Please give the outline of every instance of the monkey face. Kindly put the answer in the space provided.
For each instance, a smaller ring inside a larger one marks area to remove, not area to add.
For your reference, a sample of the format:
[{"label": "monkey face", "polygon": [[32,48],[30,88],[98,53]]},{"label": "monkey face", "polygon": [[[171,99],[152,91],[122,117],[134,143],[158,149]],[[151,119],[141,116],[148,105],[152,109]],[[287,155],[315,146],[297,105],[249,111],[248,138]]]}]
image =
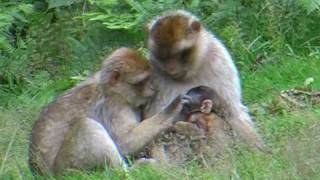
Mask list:
[{"label": "monkey face", "polygon": [[191,48],[180,51],[174,52],[175,53],[169,52],[168,54],[167,48],[157,47],[157,49],[153,51],[152,52],[150,58],[153,64],[162,71],[164,72],[172,78],[175,79],[183,79],[189,71],[189,67],[192,63],[191,64],[189,56],[190,57],[192,50]]},{"label": "monkey face", "polygon": [[151,82],[150,78],[150,72],[148,71],[140,71],[136,69],[136,71],[131,73],[126,73],[120,74],[117,78],[116,76],[117,80],[111,85],[113,86],[108,88],[109,93],[116,94],[121,97],[121,99],[125,101],[133,107],[137,107],[142,105],[146,103],[155,93],[155,89]]},{"label": "monkey face", "polygon": [[159,18],[152,23],[149,28],[148,47],[151,53],[150,58],[151,62],[161,70],[167,74],[171,77],[175,79],[180,79],[184,78],[193,64],[193,60],[192,56],[195,49],[195,45],[197,41],[201,27],[201,25],[199,21],[193,18],[188,14],[179,11],[175,14],[171,14]]},{"label": "monkey face", "polygon": [[216,101],[218,101],[217,94],[212,88],[205,86],[199,86],[192,88],[186,92],[188,93],[186,93],[183,97],[184,102],[185,101],[182,112],[184,114],[191,114],[195,112],[200,112],[205,114],[209,114],[213,109],[213,106],[217,107],[217,105],[218,105]]},{"label": "monkey face", "polygon": [[129,86],[128,88],[130,88],[134,95],[133,94],[132,98],[128,97],[126,98],[133,104],[136,106],[139,106],[146,103],[146,101],[152,97],[155,93],[156,92],[154,87],[151,81],[150,76],[150,72],[148,71],[144,72],[141,72],[139,75],[139,72],[136,74],[126,78]]},{"label": "monkey face", "polygon": [[128,103],[133,107],[136,107],[146,103],[147,100],[155,94],[155,89],[150,81],[151,68],[146,59],[141,56],[135,51],[131,49],[125,48],[120,48],[113,53],[105,62],[102,71],[101,76],[101,80],[103,88],[105,95],[110,96],[115,96],[120,97],[122,101],[126,101]]}]

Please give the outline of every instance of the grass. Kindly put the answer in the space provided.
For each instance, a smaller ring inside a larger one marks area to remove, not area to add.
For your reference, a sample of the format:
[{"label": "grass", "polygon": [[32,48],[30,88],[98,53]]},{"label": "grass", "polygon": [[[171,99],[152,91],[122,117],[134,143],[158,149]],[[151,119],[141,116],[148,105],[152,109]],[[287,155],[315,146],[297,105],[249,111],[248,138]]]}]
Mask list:
[{"label": "grass", "polygon": [[[87,173],[85,172],[74,171],[68,173],[59,179],[73,180],[84,179],[130,179],[149,180],[156,179],[202,179],[320,179],[320,108],[313,106],[302,109],[292,109],[284,107],[279,110],[270,112],[270,107],[277,106],[273,101],[277,98],[280,91],[296,87],[302,87],[305,79],[312,76],[316,81],[312,84],[312,89],[320,89],[320,75],[319,70],[320,64],[320,60],[315,58],[298,58],[290,57],[284,59],[278,63],[272,63],[259,66],[255,71],[245,70],[241,72],[243,85],[244,97],[245,102],[251,107],[257,106],[264,110],[256,112],[254,117],[258,128],[264,138],[274,151],[274,155],[266,155],[256,151],[243,147],[239,147],[232,151],[232,155],[229,159],[221,161],[214,167],[208,169],[199,167],[191,163],[183,167],[179,167],[167,169],[162,167],[157,168],[151,167],[142,167],[133,169],[127,174],[114,170],[104,170]],[[28,144],[29,135],[33,123],[41,109],[43,102],[39,103],[37,98],[25,96],[16,100],[10,107],[0,108],[0,179],[33,179],[27,164]],[[37,179],[49,179],[46,177],[37,177]]]}]

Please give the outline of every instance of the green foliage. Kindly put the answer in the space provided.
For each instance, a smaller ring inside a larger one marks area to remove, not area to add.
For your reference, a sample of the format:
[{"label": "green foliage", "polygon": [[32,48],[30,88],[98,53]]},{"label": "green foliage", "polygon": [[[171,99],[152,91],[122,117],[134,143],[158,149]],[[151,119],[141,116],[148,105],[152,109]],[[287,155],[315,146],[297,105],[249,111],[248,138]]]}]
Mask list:
[{"label": "green foliage", "polygon": [[90,3],[95,7],[97,7],[97,11],[92,13],[87,13],[83,16],[90,21],[97,21],[102,23],[108,29],[114,30],[119,29],[139,31],[142,26],[147,19],[157,14],[166,9],[171,9],[175,6],[175,2],[171,0],[169,1],[154,1],[150,0],[136,1],[133,0],[115,1],[95,0],[91,0]]},{"label": "green foliage", "polygon": [[96,1],[90,0],[92,1],[88,1],[94,6],[99,7],[100,11],[97,12],[89,13],[84,14],[84,17],[88,19],[90,21],[97,21],[102,23],[107,28],[112,30],[123,29],[127,30],[130,29],[137,24],[136,19],[137,19],[137,15],[135,12],[126,10],[124,11],[120,9],[127,8],[129,7],[123,7],[123,4],[119,5],[119,3],[120,2],[111,0],[112,1],[106,1],[100,0]]},{"label": "green foliage", "polygon": [[60,7],[67,6],[73,5],[71,4],[82,2],[82,0],[46,0],[46,1],[48,4],[48,9]]},{"label": "green foliage", "polygon": [[320,1],[318,0],[299,0],[300,2],[308,12],[309,13],[311,13],[317,10],[319,11],[320,9]]},{"label": "green foliage", "polygon": [[281,55],[285,54],[291,56],[298,54],[311,54],[315,50],[307,51],[308,47],[319,47],[316,34],[320,32],[318,28],[314,28],[319,26],[319,17],[320,13],[318,11],[308,15],[305,8],[298,1],[288,0],[273,0],[251,1],[247,0],[239,1],[226,0],[224,1],[215,1],[215,3],[207,4],[204,9],[200,9],[201,15],[209,28],[219,36],[223,38],[234,54],[240,65],[246,64],[247,68],[251,63],[260,63],[259,61],[269,62],[272,61],[278,61],[277,55]]},{"label": "green foliage", "polygon": [[[20,4],[12,2],[1,2],[0,11],[0,49],[2,52],[0,55],[14,51],[14,47],[17,46],[23,46],[23,41],[19,39],[14,39],[12,36],[13,33],[17,34],[21,34],[23,29],[22,29],[28,22],[27,18],[25,17],[31,13],[32,13],[32,5],[27,3],[20,3]],[[17,27],[15,29],[10,31],[11,26],[13,25]]]}]

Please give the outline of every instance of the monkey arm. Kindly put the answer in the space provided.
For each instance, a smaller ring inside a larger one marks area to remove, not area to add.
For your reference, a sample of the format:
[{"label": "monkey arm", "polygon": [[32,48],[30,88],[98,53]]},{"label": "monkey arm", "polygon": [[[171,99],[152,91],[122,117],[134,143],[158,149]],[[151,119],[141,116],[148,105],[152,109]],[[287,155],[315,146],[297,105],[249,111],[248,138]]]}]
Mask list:
[{"label": "monkey arm", "polygon": [[140,124],[138,121],[131,119],[129,123],[129,119],[121,118],[124,122],[121,123],[127,123],[127,125],[122,127],[124,128],[119,131],[124,133],[120,136],[119,135],[116,137],[123,137],[121,138],[117,138],[117,142],[124,155],[128,155],[136,153],[143,148],[150,142],[154,139],[162,132],[173,126],[174,123],[181,119],[180,113],[184,102],[181,100],[181,96],[179,96],[163,110],[159,113],[149,118],[144,120]]},{"label": "monkey arm", "polygon": [[137,152],[143,148],[151,141],[157,137],[157,135],[169,128],[173,125],[172,120],[167,118],[169,117],[160,113],[160,114],[155,115],[150,118],[143,120],[140,124],[129,131],[128,131],[127,135],[123,136],[124,138],[119,139],[118,144],[124,155],[128,155],[137,153]]}]

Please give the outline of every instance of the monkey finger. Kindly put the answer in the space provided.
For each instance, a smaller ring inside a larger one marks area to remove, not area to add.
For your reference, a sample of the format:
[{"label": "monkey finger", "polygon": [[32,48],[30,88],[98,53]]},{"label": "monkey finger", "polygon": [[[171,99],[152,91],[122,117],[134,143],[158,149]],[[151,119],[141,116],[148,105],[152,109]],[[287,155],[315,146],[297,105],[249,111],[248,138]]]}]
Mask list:
[{"label": "monkey finger", "polygon": [[188,95],[183,95],[181,99],[181,102],[183,105],[192,103],[192,97]]},{"label": "monkey finger", "polygon": [[177,113],[176,114],[180,113],[180,112],[182,109],[182,95],[178,95],[164,110],[164,114],[165,113],[169,115],[169,114],[173,114]]}]

